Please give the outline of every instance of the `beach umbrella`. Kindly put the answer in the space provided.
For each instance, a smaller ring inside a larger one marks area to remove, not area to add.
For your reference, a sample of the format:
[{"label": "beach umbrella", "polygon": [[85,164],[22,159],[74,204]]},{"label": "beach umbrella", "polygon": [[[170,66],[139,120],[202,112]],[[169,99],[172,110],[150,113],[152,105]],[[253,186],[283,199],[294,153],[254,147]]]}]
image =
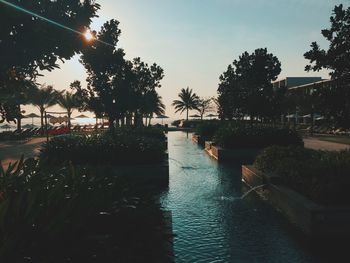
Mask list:
[{"label": "beach umbrella", "polygon": [[79,118],[89,118],[89,117],[83,114],[75,117],[76,119]]},{"label": "beach umbrella", "polygon": [[10,125],[6,124],[2,126],[1,127],[1,128],[7,130],[12,128]]},{"label": "beach umbrella", "polygon": [[32,118],[32,126],[33,124],[33,119],[36,118],[40,118],[40,116],[34,113],[31,113],[27,115],[26,114],[25,118]]},{"label": "beach umbrella", "polygon": [[26,124],[21,128],[30,129],[36,127],[35,125],[31,124]]},{"label": "beach umbrella", "polygon": [[200,118],[202,116],[195,114],[194,115],[190,115],[189,117],[194,118]]},{"label": "beach umbrella", "polygon": [[209,118],[213,118],[219,116],[214,114],[213,114],[209,114],[205,117]]},{"label": "beach umbrella", "polygon": [[156,119],[157,118],[158,119],[162,119],[162,124],[163,126],[163,121],[164,119],[168,119],[170,117],[163,115],[157,115]]}]

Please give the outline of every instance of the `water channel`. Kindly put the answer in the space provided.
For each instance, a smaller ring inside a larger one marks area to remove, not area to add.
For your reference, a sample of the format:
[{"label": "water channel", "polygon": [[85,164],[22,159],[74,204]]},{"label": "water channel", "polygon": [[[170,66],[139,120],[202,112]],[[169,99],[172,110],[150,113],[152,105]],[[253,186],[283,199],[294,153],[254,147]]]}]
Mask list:
[{"label": "water channel", "polygon": [[161,198],[164,209],[172,210],[173,222],[173,231],[175,235],[174,246],[176,262],[310,262],[323,262],[323,258],[305,247],[302,241],[296,237],[295,231],[285,219],[275,210],[252,193],[242,200],[240,197],[244,194],[244,186],[241,180],[241,169],[240,165],[219,164],[208,156],[201,147],[191,142],[191,135],[183,132],[169,132],[168,141],[170,165],[170,178],[169,189]]}]

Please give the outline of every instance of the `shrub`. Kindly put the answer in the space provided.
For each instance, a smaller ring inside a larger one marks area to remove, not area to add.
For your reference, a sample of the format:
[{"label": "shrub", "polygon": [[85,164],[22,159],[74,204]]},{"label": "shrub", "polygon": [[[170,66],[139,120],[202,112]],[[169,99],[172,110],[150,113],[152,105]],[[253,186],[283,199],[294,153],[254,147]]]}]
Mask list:
[{"label": "shrub", "polygon": [[252,126],[254,127],[232,123],[230,123],[219,128],[214,137],[214,143],[219,146],[226,148],[244,147],[261,148],[273,145],[278,145],[282,146],[295,145],[303,146],[303,141],[301,137],[295,132],[289,129],[283,128],[276,128],[266,127]]},{"label": "shrub", "polygon": [[204,121],[197,125],[196,130],[196,134],[200,135],[203,139],[208,140],[212,140],[212,139],[219,128],[221,124],[221,122],[219,121]]},{"label": "shrub", "polygon": [[350,200],[348,197],[348,192],[350,188],[350,151],[332,152],[318,151],[291,146],[287,147],[274,146],[265,149],[257,158],[254,165],[261,171],[274,174],[281,177],[283,182],[293,189],[308,197],[315,202],[326,205],[350,205]]},{"label": "shrub", "polygon": [[176,120],[172,122],[171,125],[176,127],[180,127],[179,126],[181,122],[181,120]]},{"label": "shrub", "polygon": [[78,135],[59,136],[54,138],[44,145],[40,157],[43,162],[46,162],[59,164],[66,161],[70,161],[75,164],[104,164],[145,163],[154,163],[164,161],[166,150],[165,135],[158,130],[145,129],[141,130],[119,129],[114,133],[109,133],[97,134],[89,136],[84,135],[76,136]]},{"label": "shrub", "polygon": [[170,236],[163,231],[165,224],[164,215],[158,203],[151,197],[138,195],[130,190],[130,186],[117,177],[91,173],[85,169],[76,169],[72,166],[62,166],[54,171],[45,166],[38,166],[37,161],[30,159],[24,163],[20,162],[17,169],[11,166],[6,172],[0,170],[0,262],[7,262],[123,262],[165,262],[169,252],[166,247]]}]

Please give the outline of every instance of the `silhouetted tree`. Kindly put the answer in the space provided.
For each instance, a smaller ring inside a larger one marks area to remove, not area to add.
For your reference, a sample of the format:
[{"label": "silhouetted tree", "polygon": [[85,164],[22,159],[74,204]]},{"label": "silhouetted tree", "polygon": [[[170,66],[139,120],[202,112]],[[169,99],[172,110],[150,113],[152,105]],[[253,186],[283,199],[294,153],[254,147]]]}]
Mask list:
[{"label": "silhouetted tree", "polygon": [[36,86],[32,89],[30,90],[29,95],[29,101],[30,103],[38,108],[40,112],[41,122],[41,128],[45,127],[44,126],[44,114],[46,109],[58,103],[59,95],[60,97],[60,92],[56,91],[52,86],[41,85],[40,89]]},{"label": "silhouetted tree", "polygon": [[[24,80],[28,81],[34,79],[38,75],[40,70],[52,70],[58,67],[57,61],[71,58],[74,54],[79,53],[86,43],[82,39],[81,35],[43,20],[33,14],[29,14],[9,6],[4,3],[0,3],[0,56],[1,60],[0,67],[0,91],[1,95],[0,106],[0,113],[3,119],[10,121],[14,121],[18,116],[19,103],[9,102],[3,100],[9,97],[13,97],[17,91],[9,89],[13,84],[13,80],[22,82]],[[95,15],[100,6],[91,0],[69,0],[53,1],[49,0],[33,1],[9,0],[8,2],[44,17],[69,28],[83,33],[91,22],[91,20]]]},{"label": "silhouetted tree", "polygon": [[272,85],[272,81],[276,80],[281,71],[281,65],[277,57],[270,53],[266,49],[257,49],[251,54],[244,52],[238,59],[234,61],[220,77],[220,81],[218,89],[219,114],[222,119],[240,118],[246,115],[250,116],[251,120],[255,118],[266,119],[272,119],[277,115],[273,108],[274,91]]},{"label": "silhouetted tree", "polygon": [[157,93],[156,89],[161,87],[160,81],[164,78],[164,72],[162,68],[155,63],[150,66],[146,63],[142,62],[140,58],[135,58],[133,61],[133,65],[134,81],[133,86],[136,97],[136,108],[134,111],[134,121],[136,126],[142,125],[142,117],[148,113],[143,110],[145,104],[149,103],[154,108],[150,110],[154,112],[157,110],[157,105],[151,101],[147,101],[147,94],[153,97],[153,101],[156,97]]},{"label": "silhouetted tree", "polygon": [[[124,72],[123,66],[125,65],[124,56],[124,50],[117,48],[117,45],[121,32],[119,28],[119,22],[116,20],[110,20],[104,24],[99,32],[95,36],[98,41],[93,41],[90,46],[85,49],[81,58],[81,61],[87,70],[88,76],[87,80],[89,93],[94,101],[100,103],[99,108],[103,109],[104,113],[109,117],[110,129],[113,129],[115,121],[117,117],[116,112],[117,92],[117,85],[114,85],[116,77],[122,77]],[[99,98],[94,100],[94,97]]]},{"label": "silhouetted tree", "polygon": [[58,104],[67,111],[68,123],[68,127],[70,130],[71,126],[71,116],[73,112],[74,109],[79,109],[80,105],[80,98],[75,93],[66,91],[59,96],[58,100]]},{"label": "silhouetted tree", "polygon": [[185,111],[186,111],[186,120],[188,120],[189,114],[189,110],[193,110],[197,109],[199,100],[199,97],[194,93],[192,89],[188,89],[190,88],[188,87],[185,89],[181,89],[181,91],[178,95],[180,99],[181,100],[174,100],[172,104],[175,108],[175,113],[179,112],[182,113]]},{"label": "silhouetted tree", "polygon": [[306,59],[310,60],[310,64],[306,66],[305,71],[318,71],[322,69],[330,70],[330,75],[333,82],[331,86],[325,85],[315,90],[315,94],[312,96],[317,96],[320,103],[318,110],[326,116],[329,120],[342,127],[349,128],[350,126],[350,7],[344,9],[342,4],[334,7],[333,13],[330,19],[331,24],[330,28],[322,30],[322,35],[329,42],[329,46],[328,50],[321,49],[317,42],[313,42],[311,45],[311,50],[305,53],[304,56]]},{"label": "silhouetted tree", "polygon": [[212,98],[199,98],[198,103],[196,110],[197,110],[201,118],[202,121],[203,119],[204,114],[212,110],[213,109],[212,104]]},{"label": "silhouetted tree", "polygon": [[[163,69],[154,63],[150,66],[146,63],[142,62],[140,58],[136,58],[132,61],[128,61],[124,59],[124,51],[116,47],[121,32],[118,27],[120,22],[112,20],[103,25],[100,31],[96,35],[97,39],[111,45],[106,45],[98,41],[93,42],[91,47],[86,49],[83,54],[81,60],[85,67],[88,73],[88,92],[90,99],[89,106],[103,112],[108,116],[111,130],[121,119],[122,123],[130,124],[133,115],[135,125],[142,125],[142,117],[150,112],[147,107],[148,112],[144,112],[145,104],[147,104],[147,97],[144,97],[150,92],[156,92],[156,88],[161,87],[160,82],[164,76]],[[157,110],[153,108],[153,113]]]},{"label": "silhouetted tree", "polygon": [[143,104],[142,111],[146,120],[145,121],[146,126],[149,126],[154,115],[154,114],[159,115],[164,115],[165,113],[165,106],[163,102],[162,101],[162,97],[158,94],[156,90],[150,90],[145,93],[143,97]]}]

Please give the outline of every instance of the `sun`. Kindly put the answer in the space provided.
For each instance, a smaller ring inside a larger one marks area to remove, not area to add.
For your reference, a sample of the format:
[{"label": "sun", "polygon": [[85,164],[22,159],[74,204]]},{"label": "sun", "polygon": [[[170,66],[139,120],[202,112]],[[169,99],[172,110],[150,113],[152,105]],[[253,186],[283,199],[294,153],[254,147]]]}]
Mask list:
[{"label": "sun", "polygon": [[87,30],[84,34],[84,36],[87,41],[91,41],[94,37],[91,31],[89,30]]}]

